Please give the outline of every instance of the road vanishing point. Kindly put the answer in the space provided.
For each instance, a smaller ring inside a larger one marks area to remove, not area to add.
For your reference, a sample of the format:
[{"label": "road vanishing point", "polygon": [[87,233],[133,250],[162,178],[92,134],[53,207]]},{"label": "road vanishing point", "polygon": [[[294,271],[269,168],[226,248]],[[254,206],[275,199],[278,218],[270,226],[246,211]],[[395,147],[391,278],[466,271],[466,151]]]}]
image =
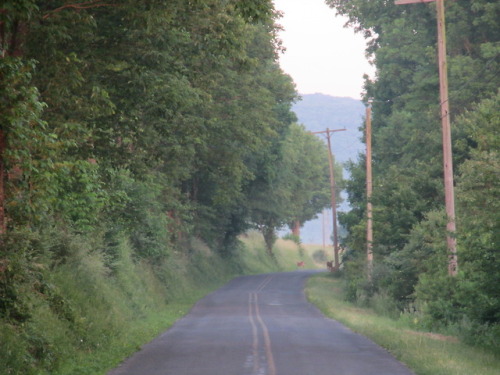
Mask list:
[{"label": "road vanishing point", "polygon": [[306,279],[317,271],[298,271],[292,272],[239,277],[199,301],[186,316],[107,375],[415,375],[406,367],[387,351],[363,336],[355,333],[336,321],[325,317],[317,308],[307,302],[303,291]]}]

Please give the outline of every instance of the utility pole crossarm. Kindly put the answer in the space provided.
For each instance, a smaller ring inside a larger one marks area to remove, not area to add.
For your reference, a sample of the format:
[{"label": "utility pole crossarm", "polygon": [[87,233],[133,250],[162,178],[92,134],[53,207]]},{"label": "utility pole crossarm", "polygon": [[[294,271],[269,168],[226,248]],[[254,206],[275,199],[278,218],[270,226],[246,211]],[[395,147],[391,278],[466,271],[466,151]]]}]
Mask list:
[{"label": "utility pole crossarm", "polygon": [[437,1],[435,0],[396,0],[395,3],[395,5],[402,5],[418,3],[427,3]]},{"label": "utility pole crossarm", "polygon": [[346,131],[345,127],[344,129],[336,129],[332,130],[328,129],[323,131],[314,132],[310,132],[310,134],[327,134],[340,131]]}]

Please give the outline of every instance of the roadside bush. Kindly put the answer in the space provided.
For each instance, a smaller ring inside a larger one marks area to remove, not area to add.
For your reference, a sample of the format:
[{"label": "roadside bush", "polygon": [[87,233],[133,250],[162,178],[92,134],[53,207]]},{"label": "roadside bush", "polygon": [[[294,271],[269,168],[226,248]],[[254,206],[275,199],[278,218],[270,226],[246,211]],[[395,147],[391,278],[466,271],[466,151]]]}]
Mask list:
[{"label": "roadside bush", "polygon": [[0,319],[0,353],[2,354],[0,357],[0,366],[6,374],[21,374],[23,373],[29,375],[35,373],[30,369],[32,365],[29,354],[29,346],[27,341],[19,334],[19,329],[14,326]]},{"label": "roadside bush", "polygon": [[286,233],[282,238],[285,240],[289,240],[294,242],[298,245],[302,243],[301,242],[300,237],[291,233]]},{"label": "roadside bush", "polygon": [[326,253],[323,249],[319,249],[314,252],[312,256],[315,262],[316,261],[318,263],[326,263],[328,258]]},{"label": "roadside bush", "polygon": [[377,314],[389,317],[394,319],[399,317],[401,312],[400,307],[397,302],[390,296],[386,293],[382,291],[374,294],[369,300],[369,305]]},{"label": "roadside bush", "polygon": [[289,233],[281,237],[285,240],[288,240],[292,241],[297,244],[298,248],[298,252],[300,257],[304,257],[305,254],[305,250],[303,246],[302,247],[302,242],[300,238],[300,236],[295,235],[291,233]]},{"label": "roadside bush", "polygon": [[364,292],[367,282],[366,277],[366,270],[364,261],[361,257],[357,257],[352,250],[344,255],[344,266],[343,273],[345,293],[345,299],[350,302],[357,302],[361,299],[365,299],[366,293]]},{"label": "roadside bush", "polygon": [[465,316],[459,323],[459,324],[454,327],[458,337],[466,343],[468,344],[485,348],[494,352],[500,355],[500,324],[482,324],[470,320]]},{"label": "roadside bush", "polygon": [[461,305],[456,298],[457,282],[457,278],[450,278],[445,271],[440,274],[427,274],[421,275],[416,290],[417,299],[424,305],[424,319],[423,324],[427,329],[436,330],[442,329],[447,326],[459,322],[463,314]]}]

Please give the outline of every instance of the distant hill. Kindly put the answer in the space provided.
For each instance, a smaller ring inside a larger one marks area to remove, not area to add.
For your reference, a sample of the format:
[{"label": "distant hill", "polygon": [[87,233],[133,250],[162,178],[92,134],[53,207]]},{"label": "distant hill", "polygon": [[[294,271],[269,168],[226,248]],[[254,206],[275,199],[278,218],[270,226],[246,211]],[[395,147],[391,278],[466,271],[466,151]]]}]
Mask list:
[{"label": "distant hill", "polygon": [[[364,153],[365,147],[361,141],[362,133],[359,129],[361,127],[365,113],[365,105],[359,100],[342,97],[334,97],[322,94],[303,94],[301,100],[293,106],[293,110],[296,114],[298,118],[298,122],[304,125],[307,130],[312,131],[320,131],[328,129],[346,129],[346,131],[338,132],[332,135],[332,150],[335,157],[338,162],[344,163],[349,160],[357,160],[359,153]],[[317,219],[306,223],[301,231],[301,238],[303,243],[309,243],[322,244],[322,221],[321,216]],[[340,206],[340,211],[345,211],[349,210],[349,204],[345,203]],[[331,209],[327,214],[327,221],[331,224]],[[346,171],[344,171],[344,177],[348,177]]]},{"label": "distant hill", "polygon": [[359,129],[362,124],[365,112],[365,105],[359,100],[342,97],[334,97],[322,94],[307,94],[301,95],[302,100],[297,103],[293,106],[293,110],[296,114],[298,118],[298,122],[303,124],[308,131],[320,131],[328,129],[346,129],[346,131],[335,133],[332,137],[332,149],[335,156],[336,160],[342,163],[350,159],[356,160],[359,152],[364,152],[364,145],[361,141],[362,134]]}]

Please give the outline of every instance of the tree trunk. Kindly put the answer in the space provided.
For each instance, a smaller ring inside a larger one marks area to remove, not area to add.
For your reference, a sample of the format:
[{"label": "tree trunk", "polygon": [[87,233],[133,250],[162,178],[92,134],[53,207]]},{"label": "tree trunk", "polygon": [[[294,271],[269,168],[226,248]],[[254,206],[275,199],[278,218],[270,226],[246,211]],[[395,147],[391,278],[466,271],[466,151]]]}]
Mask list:
[{"label": "tree trunk", "polygon": [[293,223],[292,232],[293,235],[299,238],[300,238],[300,232],[301,224],[299,220],[295,220]]},{"label": "tree trunk", "polygon": [[0,129],[0,235],[5,234],[6,232],[6,225],[5,204],[5,162],[4,158],[5,150],[5,134],[3,130],[4,129]]},{"label": "tree trunk", "polygon": [[276,240],[276,235],[275,231],[274,226],[270,225],[266,225],[262,227],[261,231],[263,235],[265,241],[266,249],[267,253],[275,260],[275,256],[272,250],[274,244]]}]

